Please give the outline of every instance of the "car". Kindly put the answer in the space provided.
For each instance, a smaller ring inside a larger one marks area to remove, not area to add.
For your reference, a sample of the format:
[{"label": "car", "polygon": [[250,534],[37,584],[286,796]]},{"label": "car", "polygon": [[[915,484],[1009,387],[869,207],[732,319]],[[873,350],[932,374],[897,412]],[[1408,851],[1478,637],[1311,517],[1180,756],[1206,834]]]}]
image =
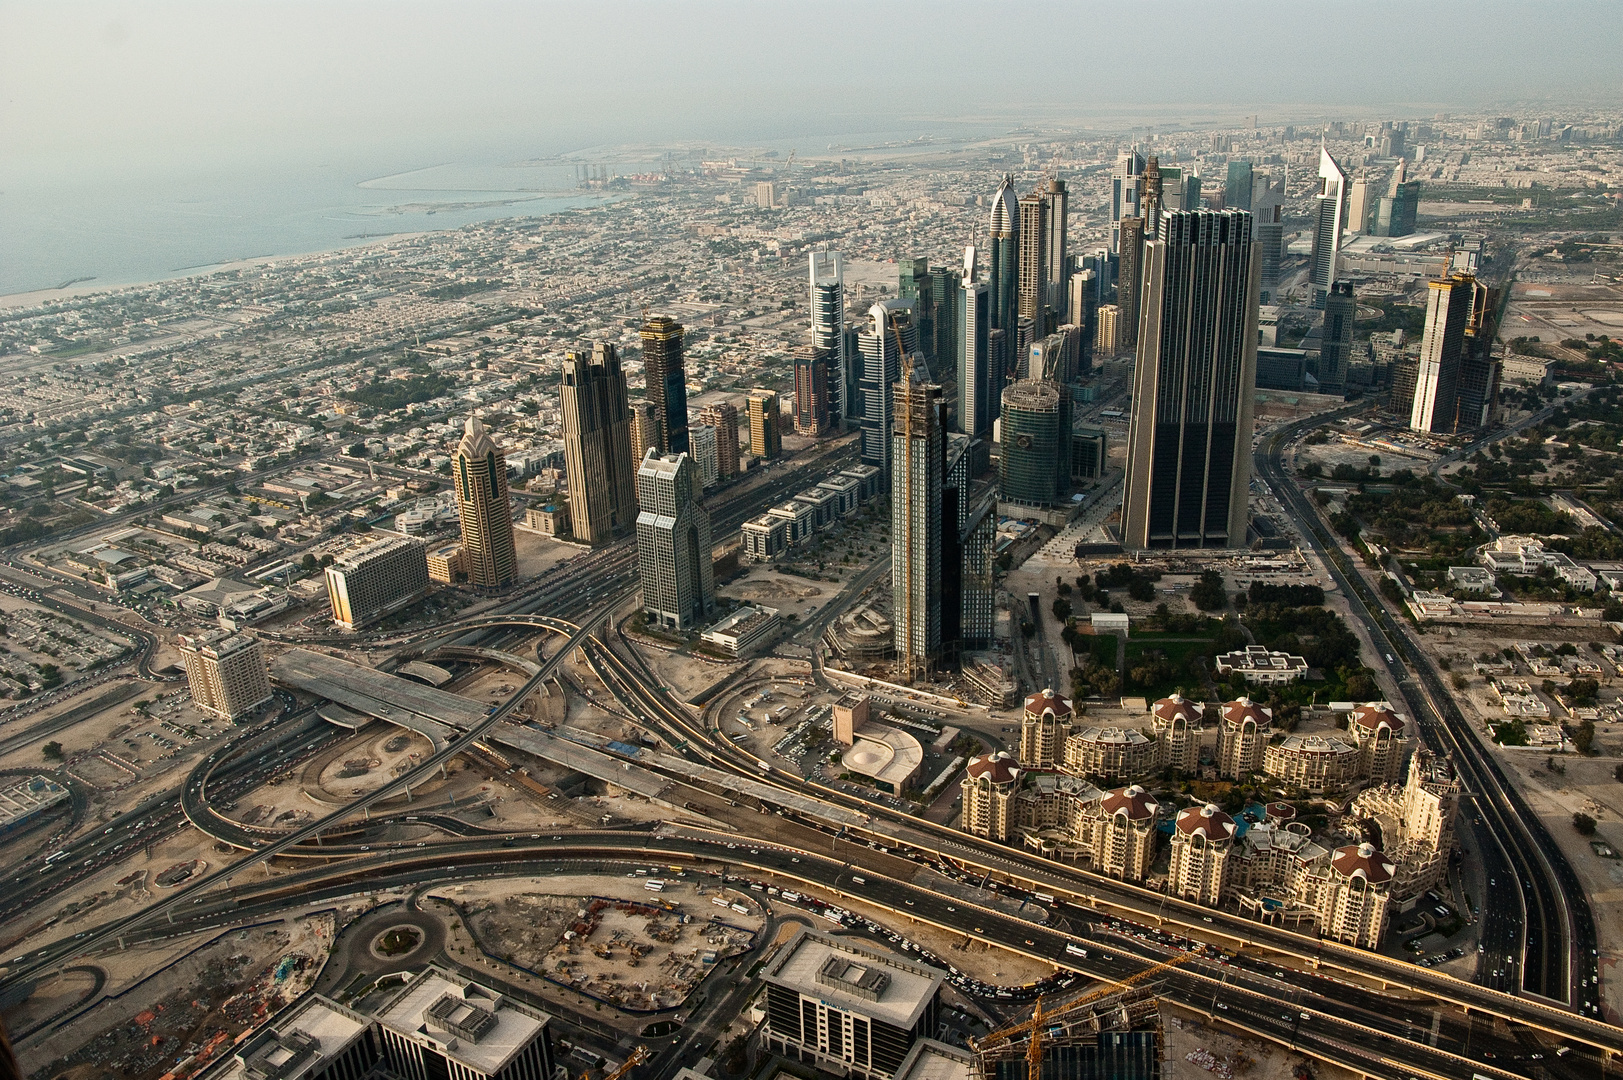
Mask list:
[{"label": "car", "polygon": [[904,902],[906,906],[915,906],[913,899],[906,899]]},{"label": "car", "polygon": [[418,842],[415,847],[421,848],[426,846],[426,842]]},{"label": "car", "polygon": [[1227,1011],[1229,1007],[1226,1003],[1219,1002],[1215,1005],[1217,1009]]}]

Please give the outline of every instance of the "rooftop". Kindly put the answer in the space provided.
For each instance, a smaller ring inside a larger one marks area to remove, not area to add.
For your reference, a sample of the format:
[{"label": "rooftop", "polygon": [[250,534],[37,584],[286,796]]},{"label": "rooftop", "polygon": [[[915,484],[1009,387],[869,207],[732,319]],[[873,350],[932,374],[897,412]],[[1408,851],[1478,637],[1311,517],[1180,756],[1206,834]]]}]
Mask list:
[{"label": "rooftop", "polygon": [[451,1060],[488,1075],[496,1073],[515,1055],[543,1031],[548,1017],[510,1000],[494,990],[467,981],[442,968],[431,966],[407,983],[405,987],[376,1013],[377,1022],[415,1041],[429,1041]]},{"label": "rooftop", "polygon": [[366,1017],[320,995],[312,995],[274,1019],[238,1046],[229,1065],[221,1075],[219,1080],[296,1080],[317,1071],[364,1033],[371,1024]]},{"label": "rooftop", "polygon": [[769,961],[761,976],[767,983],[818,996],[835,1007],[909,1030],[913,1028],[944,982],[946,973],[936,968],[914,964],[889,951],[823,935],[804,928]]}]

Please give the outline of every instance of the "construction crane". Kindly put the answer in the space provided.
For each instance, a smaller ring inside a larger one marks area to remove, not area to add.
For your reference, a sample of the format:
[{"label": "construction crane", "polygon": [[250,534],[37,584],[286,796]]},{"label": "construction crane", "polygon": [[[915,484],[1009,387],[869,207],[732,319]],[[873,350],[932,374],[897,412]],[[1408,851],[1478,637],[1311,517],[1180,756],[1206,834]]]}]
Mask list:
[{"label": "construction crane", "polygon": [[620,1080],[635,1067],[649,1060],[651,1053],[645,1045],[638,1045],[621,1065],[605,1076],[604,1080]]},{"label": "construction crane", "polygon": [[1039,998],[1029,1019],[994,1032],[979,1040],[972,1040],[972,1049],[981,1052],[996,1044],[1026,1035],[1030,1038],[1026,1054],[1027,1066],[1026,1080],[1040,1080],[1043,1054],[1043,1034],[1048,1024],[1069,1014],[1082,1007],[1131,987],[1178,965],[1198,958],[1198,953],[1186,952],[1140,971],[1124,979],[1107,984],[1051,1010],[1045,1011],[1043,1000]]}]

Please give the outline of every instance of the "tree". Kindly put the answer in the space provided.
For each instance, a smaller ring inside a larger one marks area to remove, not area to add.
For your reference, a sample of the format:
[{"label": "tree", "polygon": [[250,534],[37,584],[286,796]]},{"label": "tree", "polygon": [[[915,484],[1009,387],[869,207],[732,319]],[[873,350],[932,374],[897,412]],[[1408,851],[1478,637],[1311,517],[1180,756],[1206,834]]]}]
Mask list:
[{"label": "tree", "polygon": [[1595,729],[1592,721],[1584,720],[1578,726],[1573,735],[1573,743],[1579,754],[1589,755],[1593,742]]},{"label": "tree", "polygon": [[1464,691],[1468,685],[1468,678],[1462,673],[1455,672],[1451,677],[1451,682],[1454,689],[1458,691]]},{"label": "tree", "polygon": [[1227,595],[1223,585],[1222,575],[1218,571],[1207,570],[1202,572],[1201,577],[1192,588],[1190,595],[1197,608],[1204,611],[1212,611],[1223,610],[1227,605]]},{"label": "tree", "polygon": [[316,569],[318,564],[315,555],[311,553],[306,553],[301,560],[301,567],[307,571],[312,571]]},{"label": "tree", "polygon": [[1135,600],[1146,601],[1154,599],[1155,592],[1153,583],[1142,577],[1135,577],[1128,587],[1129,596]]},{"label": "tree", "polygon": [[1391,577],[1382,574],[1379,583],[1379,588],[1383,596],[1394,603],[1401,604],[1405,599],[1405,595],[1401,586]]},{"label": "tree", "polygon": [[1062,596],[1055,598],[1052,604],[1052,610],[1055,617],[1062,621],[1066,620],[1071,615],[1072,609],[1071,602]]},{"label": "tree", "polygon": [[1620,782],[1623,782],[1623,764],[1618,764],[1614,769],[1614,779]]},{"label": "tree", "polygon": [[1590,836],[1596,832],[1597,821],[1591,815],[1580,812],[1573,813],[1572,822],[1574,827],[1581,835]]},{"label": "tree", "polygon": [[55,761],[62,761],[64,757],[62,745],[59,741],[49,741],[42,748],[43,755],[46,760]]}]

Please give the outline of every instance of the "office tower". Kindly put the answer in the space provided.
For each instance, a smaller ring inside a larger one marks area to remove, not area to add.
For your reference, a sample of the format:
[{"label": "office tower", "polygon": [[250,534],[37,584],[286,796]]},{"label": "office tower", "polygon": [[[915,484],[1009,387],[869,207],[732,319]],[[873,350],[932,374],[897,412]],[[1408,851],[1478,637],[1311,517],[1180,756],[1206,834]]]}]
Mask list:
[{"label": "office tower", "polygon": [[1018,295],[1019,275],[1019,235],[1020,215],[1011,177],[1006,175],[993,196],[990,218],[988,247],[991,301],[991,326],[1003,330],[1010,336],[1014,334],[1019,311]]},{"label": "office tower", "polygon": [[1346,231],[1353,234],[1363,233],[1373,228],[1372,216],[1375,210],[1375,204],[1372,186],[1366,177],[1358,177],[1351,181],[1347,212]]},{"label": "office tower", "polygon": [[988,386],[991,418],[995,421],[999,414],[1001,406],[1001,390],[1012,377],[1010,372],[1013,367],[1011,348],[1004,330],[992,327],[987,333],[987,349],[989,377]]},{"label": "office tower", "polygon": [[715,612],[715,595],[709,514],[700,506],[697,471],[687,453],[660,456],[650,452],[643,460],[637,473],[637,492],[640,509],[636,524],[638,564],[643,594],[643,608],[650,621],[665,629],[688,630],[705,623]]},{"label": "office tower", "polygon": [[903,258],[898,260],[898,298],[911,304],[920,349],[932,363],[937,358],[933,351],[935,340],[935,314],[934,293],[930,282],[928,262],[925,258]]},{"label": "office tower", "polygon": [[1180,196],[1178,207],[1172,207],[1169,202],[1166,208],[1171,209],[1200,209],[1201,201],[1202,179],[1198,172],[1192,170],[1180,176],[1179,185]]},{"label": "office tower", "polygon": [[1130,549],[1245,546],[1256,354],[1259,262],[1254,246],[1251,214],[1228,210],[1164,213],[1156,239],[1147,244],[1143,315],[1129,437],[1126,486],[1122,514],[1122,544]]},{"label": "office tower", "polygon": [[452,461],[454,486],[460,515],[462,541],[469,583],[481,587],[493,588],[507,585],[516,579],[517,569],[505,458],[477,417],[470,416]]},{"label": "office tower", "polygon": [[583,353],[570,353],[562,362],[561,404],[566,472],[570,490],[569,506],[574,539],[595,546],[631,529],[636,519],[635,480],[637,458],[633,460],[626,383],[616,348],[610,343],[597,343],[590,357]]},{"label": "office tower", "polygon": [[1279,289],[1284,243],[1283,213],[1285,194],[1285,179],[1282,175],[1277,187],[1269,177],[1260,178],[1261,189],[1256,192],[1253,203],[1254,241],[1259,251],[1261,267],[1261,299],[1267,303]]},{"label": "office tower", "polygon": [[1048,218],[1051,207],[1043,192],[1034,191],[1018,200],[1019,221],[1018,236],[1019,249],[1017,283],[1017,318],[1029,320],[1035,324],[1041,321],[1046,296],[1047,272],[1045,261],[1048,237]]},{"label": "office tower", "polygon": [[629,435],[633,454],[637,459],[649,449],[659,450],[659,431],[656,405],[646,400],[631,405]]},{"label": "office tower", "polygon": [[1345,391],[1347,369],[1351,356],[1357,303],[1351,282],[1336,282],[1326,297],[1324,316],[1321,329],[1321,348],[1318,377],[1321,392],[1339,394]]},{"label": "office tower", "polygon": [[199,709],[219,719],[234,721],[254,711],[272,697],[265,658],[259,640],[246,634],[233,634],[223,631],[214,631],[200,635],[180,637],[179,646],[192,700]]},{"label": "office tower", "polygon": [[1118,273],[1117,304],[1118,309],[1117,352],[1131,352],[1136,350],[1143,288],[1145,220],[1133,218],[1123,220],[1119,225],[1121,248],[1118,254]]},{"label": "office tower", "polygon": [[999,500],[1021,506],[1052,508],[1065,500],[1069,492],[1070,466],[1070,397],[1051,382],[1032,379],[1015,382],[1002,391],[1001,442],[998,476]]},{"label": "office tower", "polygon": [[1387,196],[1379,200],[1375,208],[1373,225],[1371,231],[1374,235],[1384,237],[1398,237],[1410,235],[1415,231],[1417,211],[1420,194],[1421,184],[1420,180],[1406,181],[1406,163],[1400,161],[1393,175]]},{"label": "office tower", "polygon": [[1445,279],[1428,282],[1427,308],[1409,427],[1413,430],[1438,434],[1454,431],[1460,368],[1476,297],[1476,280],[1469,275],[1456,273]]},{"label": "office tower", "polygon": [[945,444],[939,418],[941,387],[912,381],[910,373],[893,385],[895,428],[891,481],[893,622],[898,666],[909,682],[917,671],[931,669],[941,652],[943,489]]},{"label": "office tower", "polygon": [[728,401],[705,406],[699,413],[700,421],[713,427],[716,431],[718,478],[725,481],[739,474],[739,435],[738,412],[735,406]]},{"label": "office tower", "polygon": [[1419,370],[1419,357],[1405,352],[1391,364],[1390,387],[1386,411],[1405,423],[1411,421]]},{"label": "office tower", "polygon": [[[374,1014],[387,1074],[417,1080],[553,1080],[561,1065],[555,1062],[548,1015],[525,1006],[509,995],[469,981],[467,975],[433,965],[408,979]],[[347,1080],[358,1073],[332,1079]],[[292,1080],[279,1072],[279,1080]]]},{"label": "office tower", "polygon": [[1472,318],[1467,330],[1462,356],[1458,384],[1455,432],[1466,432],[1488,426],[1496,406],[1502,372],[1500,360],[1492,355],[1493,343],[1497,336],[1501,294],[1499,290],[1488,289],[1477,283]]},{"label": "office tower", "polygon": [[811,345],[827,351],[832,377],[829,382],[829,411],[833,423],[858,419],[861,413],[856,407],[860,369],[860,359],[848,354],[843,283],[843,261],[841,253],[833,251],[814,251],[809,254],[811,329]]},{"label": "office tower", "polygon": [[1031,346],[1037,338],[1037,329],[1033,320],[1024,316],[1017,318],[1013,344],[1011,351],[1005,354],[1006,362],[1004,367],[1005,379],[1009,379],[1025,377],[1025,369]]},{"label": "office tower", "polygon": [[951,370],[957,365],[959,354],[958,338],[960,318],[959,311],[962,273],[960,269],[936,267],[928,271],[931,306],[933,314],[933,341],[926,346],[935,364],[934,371]]},{"label": "office tower", "polygon": [[1060,387],[1067,387],[1065,393],[1069,394],[1068,385],[1075,378],[1080,358],[1080,328],[1067,324],[1031,345],[1026,366],[1027,378],[1048,381]]},{"label": "office tower", "polygon": [[913,354],[917,351],[916,338],[907,304],[899,300],[878,302],[869,309],[867,325],[858,335],[858,346],[863,366],[860,386],[863,409],[861,420],[861,459],[863,464],[872,465],[888,476],[890,467],[892,412],[892,395],[889,388],[906,374],[911,375]]},{"label": "office tower", "polygon": [[684,328],[669,317],[657,316],[647,321],[641,331],[647,399],[655,405],[660,434],[659,450],[663,453],[679,453],[688,451],[688,422],[684,351]]},{"label": "office tower", "polygon": [[1224,208],[1251,211],[1254,181],[1252,161],[1229,161],[1224,191]]},{"label": "office tower", "polygon": [[717,433],[715,428],[707,424],[700,423],[690,425],[689,431],[691,450],[691,456],[699,481],[701,489],[707,489],[717,483],[719,476]]},{"label": "office tower", "polygon": [[1108,467],[1108,452],[1107,433],[1101,428],[1086,426],[1073,426],[1071,431],[1070,452],[1070,471],[1073,484],[1085,484],[1101,479]]},{"label": "office tower", "polygon": [[1094,347],[1096,357],[1102,359],[1113,358],[1119,350],[1120,321],[1120,307],[1113,304],[1099,307],[1097,311],[1097,324]]},{"label": "office tower", "polygon": [[796,347],[793,353],[795,384],[794,411],[794,426],[798,434],[815,437],[825,434],[830,426],[828,399],[828,351],[809,345]]},{"label": "office tower", "polygon": [[[261,1027],[243,1032],[243,1037],[226,1047],[207,1074],[218,1080],[349,1080],[374,1074],[372,1069],[380,1063],[373,1022],[366,1016],[315,992],[297,999],[295,1004],[277,1013]],[[225,1053],[229,1053],[229,1062],[222,1065]]]},{"label": "office tower", "polygon": [[[1099,248],[1081,257],[1081,268],[1095,273],[1093,285],[1096,303],[1102,304],[1108,301],[1117,283],[1117,275],[1119,262],[1118,255],[1105,248]],[[1113,231],[1113,236],[1120,235]]]},{"label": "office tower", "polygon": [[750,454],[765,460],[777,459],[782,453],[781,438],[781,405],[778,394],[772,390],[757,388],[749,392],[747,402]]},{"label": "office tower", "polygon": [[1116,164],[1112,177],[1110,216],[1111,225],[1110,251],[1119,251],[1119,235],[1116,225],[1124,218],[1141,217],[1141,206],[1142,174],[1145,167],[1144,158],[1135,150],[1118,151]]},{"label": "office tower", "polygon": [[1080,349],[1075,376],[1082,377],[1092,374],[1099,308],[1094,270],[1084,269],[1071,275],[1066,319],[1067,323],[1077,327],[1080,333]]},{"label": "office tower", "polygon": [[957,375],[958,390],[957,431],[973,437],[989,439],[996,414],[992,401],[994,377],[988,335],[990,328],[990,291],[987,284],[977,280],[976,248],[966,247],[958,310],[960,329],[958,334]]},{"label": "office tower", "polygon": [[1309,280],[1312,290],[1312,306],[1321,308],[1338,272],[1337,264],[1342,233],[1345,228],[1348,196],[1346,173],[1321,143],[1321,150],[1309,272]]},{"label": "office tower", "polygon": [[325,578],[334,620],[343,630],[358,630],[421,599],[430,590],[425,545],[411,537],[375,532],[355,547],[345,552],[325,570]]},{"label": "office tower", "polygon": [[1158,226],[1160,212],[1163,208],[1163,174],[1156,156],[1152,155],[1148,159],[1142,174],[1140,204],[1143,210],[1143,220],[1148,223],[1148,229],[1153,233]]},{"label": "office tower", "polygon": [[[996,552],[996,513],[994,504],[987,503],[971,514],[961,531],[959,547],[959,621],[957,646],[962,649],[983,649],[989,646],[994,636],[995,613],[994,559]],[[957,489],[960,502],[968,500],[968,490],[966,485]]]},{"label": "office tower", "polygon": [[1065,183],[1057,177],[1050,176],[1043,194],[1048,204],[1047,229],[1044,246],[1045,304],[1049,310],[1049,323],[1041,328],[1041,333],[1050,333],[1063,320],[1068,269],[1067,235],[1068,219],[1068,193]]},{"label": "office tower", "polygon": [[779,194],[777,185],[775,181],[764,181],[755,183],[754,195],[757,208],[764,209],[773,209],[779,206]]}]

